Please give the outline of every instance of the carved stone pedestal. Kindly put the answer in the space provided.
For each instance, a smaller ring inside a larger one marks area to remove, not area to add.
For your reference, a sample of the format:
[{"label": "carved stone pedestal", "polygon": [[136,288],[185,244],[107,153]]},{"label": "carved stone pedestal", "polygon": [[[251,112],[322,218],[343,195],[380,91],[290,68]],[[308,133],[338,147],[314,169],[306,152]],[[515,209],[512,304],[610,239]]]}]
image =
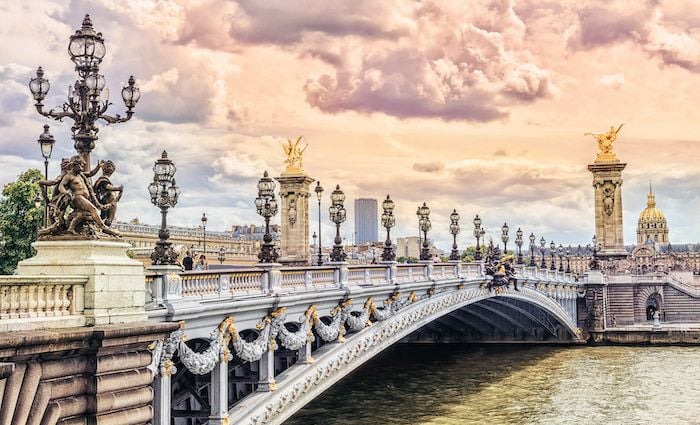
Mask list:
[{"label": "carved stone pedestal", "polygon": [[99,325],[130,322],[147,321],[145,310],[145,275],[142,263],[128,257],[125,251],[132,246],[124,242],[93,240],[78,240],[74,241],[40,241],[32,244],[38,254],[19,263],[17,269],[18,275],[58,275],[87,276],[84,298],[84,314],[88,325]]},{"label": "carved stone pedestal", "polygon": [[588,170],[592,172],[595,197],[595,232],[597,240],[601,247],[598,256],[604,258],[625,258],[628,254],[624,247],[621,187],[622,183],[622,172],[627,164],[616,160],[597,160],[592,164],[588,165]]},{"label": "carved stone pedestal", "polygon": [[275,178],[279,183],[279,190],[281,201],[281,234],[279,262],[285,265],[298,265],[303,266],[308,265],[310,260],[309,247],[309,198],[310,194],[309,187],[315,180],[301,172],[297,173],[284,172],[281,176]]}]

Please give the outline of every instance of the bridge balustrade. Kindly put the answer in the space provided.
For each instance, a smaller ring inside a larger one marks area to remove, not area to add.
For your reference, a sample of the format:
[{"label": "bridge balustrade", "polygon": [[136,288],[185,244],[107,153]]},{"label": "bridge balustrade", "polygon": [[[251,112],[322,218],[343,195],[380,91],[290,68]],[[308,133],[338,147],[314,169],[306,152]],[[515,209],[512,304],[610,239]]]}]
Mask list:
[{"label": "bridge balustrade", "polygon": [[14,331],[27,329],[64,327],[69,326],[85,326],[85,319],[83,315],[85,299],[84,290],[88,278],[80,276],[0,276],[0,332],[12,330]]}]

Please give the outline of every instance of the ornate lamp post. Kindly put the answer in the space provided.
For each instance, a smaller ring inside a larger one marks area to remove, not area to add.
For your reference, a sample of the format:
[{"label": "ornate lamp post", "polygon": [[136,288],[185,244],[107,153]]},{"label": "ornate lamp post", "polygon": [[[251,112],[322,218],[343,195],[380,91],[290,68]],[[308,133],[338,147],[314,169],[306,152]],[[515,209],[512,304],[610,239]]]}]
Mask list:
[{"label": "ornate lamp post", "polygon": [[256,209],[258,214],[262,216],[265,220],[265,233],[263,239],[263,243],[258,257],[261,263],[273,263],[277,260],[278,254],[275,249],[273,244],[269,226],[270,218],[277,214],[278,206],[274,195],[275,183],[269,176],[266,170],[263,176],[258,183],[258,196],[255,200]]},{"label": "ornate lamp post", "polygon": [[222,247],[220,247],[218,254],[218,259],[222,265],[226,258],[225,255],[225,249],[222,245]]},{"label": "ornate lamp post", "polygon": [[[312,252],[313,254],[316,250],[317,245],[316,244],[317,235],[315,231],[314,231],[312,236],[313,240]],[[312,257],[311,264],[312,262],[312,266],[314,261]]]},{"label": "ornate lamp post", "polygon": [[314,190],[317,196],[318,202],[318,266],[322,265],[322,253],[321,232],[321,204],[322,194],[324,190],[321,185],[319,181],[317,181],[317,184]]},{"label": "ornate lamp post", "polygon": [[532,267],[536,267],[535,252],[535,246],[536,238],[533,232],[529,237],[530,245],[529,244],[530,250],[530,259],[529,266]]},{"label": "ornate lamp post", "polygon": [[206,255],[206,225],[208,221],[208,219],[205,214],[204,212],[201,219],[201,220],[203,231],[203,250],[205,257]]},{"label": "ornate lamp post", "polygon": [[517,247],[517,264],[523,264],[522,255],[523,236],[523,232],[519,227],[516,233],[516,238],[515,242]]},{"label": "ornate lamp post", "polygon": [[449,260],[456,261],[460,260],[460,257],[456,240],[457,234],[461,233],[460,232],[459,220],[460,218],[459,214],[457,213],[455,208],[451,214],[450,217],[451,222],[450,227],[450,232],[453,236],[453,242],[451,254]]},{"label": "ornate lamp post", "polygon": [[590,269],[593,270],[598,270],[600,269],[600,265],[597,254],[598,252],[598,246],[597,237],[594,235],[592,239],[593,243],[593,257],[590,263]]},{"label": "ornate lamp post", "polygon": [[557,269],[561,272],[564,272],[563,260],[564,254],[564,249],[562,245],[563,244],[560,244],[558,249],[559,265],[559,269]]},{"label": "ornate lamp post", "polygon": [[[485,236],[486,232],[484,228],[482,227],[480,230],[479,234],[481,238],[482,244],[482,249],[485,253],[486,249]],[[482,257],[483,259],[483,254]]]},{"label": "ornate lamp post", "polygon": [[571,273],[570,262],[571,251],[571,247],[569,246],[566,250],[565,252],[567,264],[566,269],[566,273]]},{"label": "ornate lamp post", "polygon": [[542,254],[542,263],[540,264],[540,268],[546,269],[547,267],[547,263],[544,258],[544,253],[546,250],[547,241],[545,240],[544,239],[544,235],[540,241],[540,254]]},{"label": "ornate lamp post", "polygon": [[550,270],[556,270],[555,262],[555,258],[556,246],[553,240],[550,243],[550,253],[551,259]]},{"label": "ornate lamp post", "polygon": [[395,217],[393,212],[395,205],[388,194],[386,198],[382,203],[383,212],[381,219],[382,226],[386,229],[387,233],[386,241],[385,241],[382,254],[382,261],[395,261],[395,255],[390,236],[390,230],[395,224]]},{"label": "ornate lamp post", "polygon": [[417,209],[417,215],[419,218],[419,228],[423,235],[423,240],[420,255],[420,260],[426,261],[431,260],[429,249],[429,245],[427,237],[427,233],[431,228],[431,223],[429,218],[430,210],[424,201],[424,204]]},{"label": "ornate lamp post", "polygon": [[345,260],[347,256],[343,249],[342,241],[343,241],[340,235],[340,226],[346,219],[346,210],[344,206],[345,195],[337,184],[335,189],[331,194],[331,205],[329,208],[329,215],[331,220],[336,226],[336,232],[333,249],[330,256],[332,261],[337,262],[341,262]]},{"label": "ornate lamp post", "polygon": [[540,266],[542,269],[546,269],[547,267],[545,259],[546,243],[546,241],[543,236],[540,240],[540,244],[541,262]]},{"label": "ornate lamp post", "polygon": [[169,231],[167,228],[167,215],[168,209],[175,206],[179,198],[180,190],[176,185],[174,177],[176,170],[174,163],[168,157],[166,151],[163,151],[161,158],[156,160],[153,168],[154,172],[154,177],[153,182],[149,184],[148,189],[151,198],[151,202],[156,206],[160,208],[162,218],[159,233],[159,239],[151,256],[152,265],[173,265],[177,264],[177,254],[173,251],[171,242],[168,241],[169,237]]},{"label": "ornate lamp post", "polygon": [[[51,156],[55,140],[53,136],[49,131],[49,125],[44,125],[44,131],[37,140],[41,150],[41,153],[44,159],[45,171],[45,180],[48,180],[48,168],[49,160]],[[44,209],[44,227],[48,226],[48,196],[45,191],[43,199],[45,208]]]},{"label": "ornate lamp post", "polygon": [[477,214],[473,220],[474,228],[473,232],[476,239],[476,244],[475,251],[474,260],[481,260],[482,258],[481,248],[479,242],[481,238],[481,225],[482,221]]},{"label": "ornate lamp post", "polygon": [[502,238],[501,238],[504,244],[503,256],[507,254],[507,243],[509,240],[509,236],[508,234],[509,228],[506,222],[502,227]]},{"label": "ornate lamp post", "polygon": [[128,84],[122,88],[121,95],[127,109],[125,118],[117,114],[113,116],[105,114],[110,104],[108,90],[104,90],[105,78],[99,72],[99,66],[106,52],[102,34],[94,30],[89,15],[85,15],[81,28],[71,35],[68,50],[71,59],[74,63],[78,79],[68,90],[68,100],[57,110],[44,111],[43,101],[48,93],[50,86],[49,81],[45,79],[42,67],[37,69],[35,78],[30,79],[29,88],[35,100],[36,110],[43,116],[58,120],[69,118],[73,120],[72,133],[75,148],[84,161],[86,171],[90,170],[90,153],[94,148],[98,130],[94,124],[101,119],[109,124],[127,122],[134,114],[133,110],[140,97],[140,90],[136,86],[133,76],[129,77]]}]

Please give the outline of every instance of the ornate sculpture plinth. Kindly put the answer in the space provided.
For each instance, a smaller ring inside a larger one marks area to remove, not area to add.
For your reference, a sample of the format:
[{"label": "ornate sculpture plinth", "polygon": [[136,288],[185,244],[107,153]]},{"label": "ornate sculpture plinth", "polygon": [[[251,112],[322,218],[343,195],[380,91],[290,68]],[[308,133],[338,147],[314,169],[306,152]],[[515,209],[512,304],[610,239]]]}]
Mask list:
[{"label": "ornate sculpture plinth", "polygon": [[595,201],[595,235],[602,249],[597,253],[598,257],[607,258],[625,258],[628,254],[624,247],[623,230],[623,215],[621,191],[622,181],[622,172],[627,164],[616,160],[597,160],[588,166],[588,170],[592,172]]},{"label": "ornate sculpture plinth", "polygon": [[285,265],[308,265],[310,260],[309,247],[309,208],[310,184],[315,180],[304,174],[286,171],[280,176],[275,178],[279,183],[279,192],[281,200],[281,233],[280,256],[277,261]]},{"label": "ornate sculpture plinth", "polygon": [[88,325],[98,325],[142,321],[147,321],[147,316],[144,309],[145,301],[145,275],[142,263],[127,256],[126,251],[132,245],[122,242],[91,240],[82,241],[39,241],[32,244],[38,254],[19,263],[17,269],[18,275],[60,275],[87,276],[88,280],[85,286],[84,314]]}]

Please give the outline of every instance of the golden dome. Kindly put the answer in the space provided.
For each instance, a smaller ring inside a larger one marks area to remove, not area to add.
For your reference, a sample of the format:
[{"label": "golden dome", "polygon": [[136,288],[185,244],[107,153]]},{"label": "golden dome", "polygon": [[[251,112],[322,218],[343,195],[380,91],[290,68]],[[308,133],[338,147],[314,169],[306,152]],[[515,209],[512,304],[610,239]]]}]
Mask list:
[{"label": "golden dome", "polygon": [[640,214],[639,218],[639,222],[643,222],[647,223],[652,222],[665,222],[666,220],[664,214],[661,210],[656,207],[655,196],[653,192],[650,183],[650,191],[648,195],[648,199],[647,206]]}]

